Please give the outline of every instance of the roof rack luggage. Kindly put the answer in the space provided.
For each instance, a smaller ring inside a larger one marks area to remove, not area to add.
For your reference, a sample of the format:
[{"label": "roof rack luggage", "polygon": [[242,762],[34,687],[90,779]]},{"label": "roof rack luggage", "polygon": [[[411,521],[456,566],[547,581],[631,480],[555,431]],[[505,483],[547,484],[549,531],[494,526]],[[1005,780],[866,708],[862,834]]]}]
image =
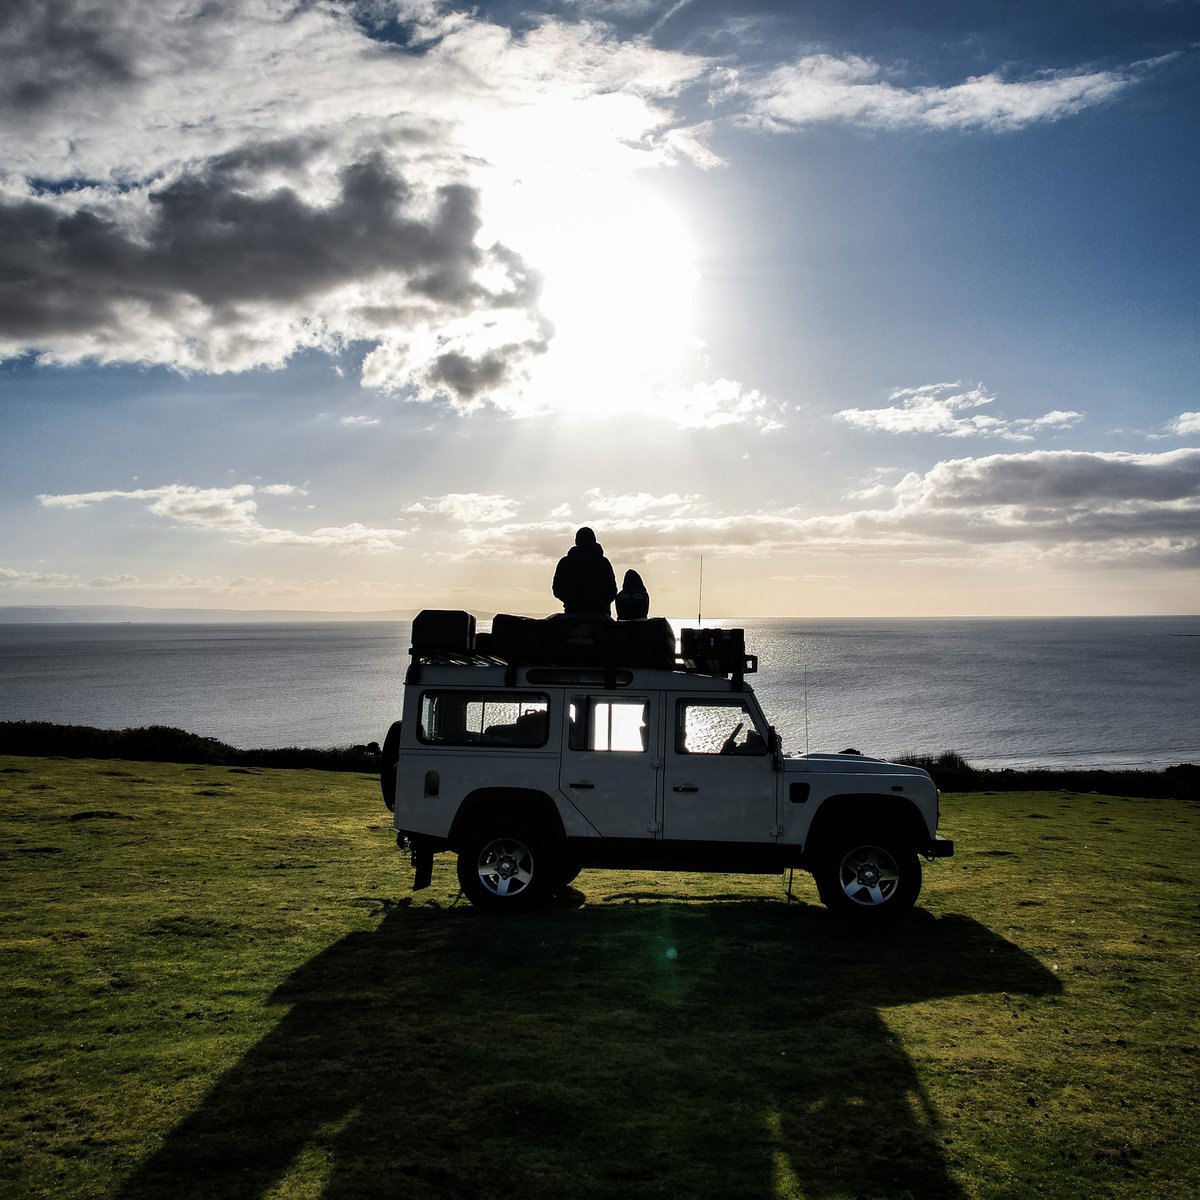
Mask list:
[{"label": "roof rack luggage", "polygon": [[411,644],[413,653],[435,653],[439,652],[470,653],[475,650],[476,620],[473,614],[460,610],[421,610],[414,619],[412,625]]},{"label": "roof rack luggage", "polygon": [[499,613],[494,617],[491,632],[477,632],[474,614],[460,610],[423,610],[413,619],[410,682],[414,682],[421,663],[546,667],[618,669],[647,668],[729,676],[739,690],[745,674],[757,672],[758,656],[746,654],[744,630],[718,628],[682,629],[678,655],[674,630],[666,618],[615,621],[609,616],[562,614],[541,619]]},{"label": "roof rack luggage", "polygon": [[605,615],[563,615],[540,619],[498,614],[493,620],[491,634],[480,634],[476,647],[510,663],[590,667],[637,667],[673,670],[676,664],[675,633],[665,617],[618,622]]},{"label": "roof rack luggage", "polygon": [[700,673],[740,675],[757,672],[758,656],[746,654],[744,629],[706,628],[686,628],[681,631],[681,655],[686,669]]}]

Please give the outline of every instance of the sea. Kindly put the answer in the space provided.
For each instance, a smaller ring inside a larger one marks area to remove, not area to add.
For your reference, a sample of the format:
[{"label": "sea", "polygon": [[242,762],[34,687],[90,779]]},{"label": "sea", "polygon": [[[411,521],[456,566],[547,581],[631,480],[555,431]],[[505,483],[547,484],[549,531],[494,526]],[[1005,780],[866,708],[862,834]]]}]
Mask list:
[{"label": "sea", "polygon": [[[1084,767],[1158,769],[1183,762],[1200,763],[1200,617],[934,620],[784,619],[707,622],[745,628],[747,650],[759,658],[753,685],[788,754],[855,749],[879,757],[957,751],[976,767]],[[240,748],[337,747],[380,741],[399,713],[411,624],[404,621],[325,621],[281,624],[0,624],[0,720],[33,720],[111,728],[169,724]]]}]

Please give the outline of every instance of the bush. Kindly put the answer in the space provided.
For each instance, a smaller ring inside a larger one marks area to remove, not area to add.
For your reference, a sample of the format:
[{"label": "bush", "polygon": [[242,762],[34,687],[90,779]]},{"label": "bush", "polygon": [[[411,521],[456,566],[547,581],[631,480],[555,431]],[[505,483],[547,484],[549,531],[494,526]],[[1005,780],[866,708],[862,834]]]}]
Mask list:
[{"label": "bush", "polygon": [[168,726],[154,726],[120,730],[24,721],[0,723],[0,753],[25,756],[140,760],[164,762],[372,772],[378,771],[380,750],[377,743],[340,748],[311,749],[297,748],[240,750],[213,739]]},{"label": "bush", "polygon": [[1057,769],[975,769],[957,752],[949,751],[938,755],[904,755],[895,761],[925,769],[942,791],[1031,791],[1062,790],[1143,797],[1200,800],[1200,767],[1192,764],[1181,764],[1158,771],[1143,770]]}]

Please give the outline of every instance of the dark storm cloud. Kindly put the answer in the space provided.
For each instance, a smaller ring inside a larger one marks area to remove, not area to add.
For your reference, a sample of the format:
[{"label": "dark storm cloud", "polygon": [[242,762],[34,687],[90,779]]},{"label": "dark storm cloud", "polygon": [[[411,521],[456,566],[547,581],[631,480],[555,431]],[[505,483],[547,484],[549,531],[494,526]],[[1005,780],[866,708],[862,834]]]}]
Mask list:
[{"label": "dark storm cloud", "polygon": [[183,176],[149,197],[147,227],[135,232],[108,215],[85,208],[70,213],[48,200],[30,199],[0,205],[0,330],[11,337],[36,338],[83,330],[112,321],[117,303],[136,299],[154,307],[182,294],[196,298],[217,316],[245,301],[289,302],[389,272],[405,275],[410,292],[450,305],[463,306],[484,297],[473,276],[481,255],[473,241],[479,227],[476,191],[456,183],[438,188],[434,210],[425,218],[407,215],[412,198],[408,185],[377,156],[342,169],[336,199],[325,207],[310,203],[286,186],[260,196],[232,188],[230,163],[217,163],[206,172]]},{"label": "dark storm cloud", "polygon": [[[620,110],[616,129],[582,130],[603,151],[617,138],[630,146],[666,119],[651,97],[669,96],[705,67],[685,57],[599,37],[591,27],[535,22],[525,36],[427,0],[18,0],[0,1],[0,118],[6,133],[0,177],[0,358],[33,353],[44,364],[155,362],[183,371],[221,372],[281,366],[300,348],[369,347],[359,376],[365,385],[416,400],[518,408],[531,378],[530,360],[545,354],[553,331],[540,309],[541,276],[510,248],[483,236],[482,188],[504,189],[516,158],[528,170],[527,146],[542,147],[542,114],[558,91],[575,102],[620,94],[634,80],[639,98]],[[522,232],[500,204],[487,207],[487,224]]]},{"label": "dark storm cloud", "polygon": [[476,191],[460,184],[438,188],[436,210],[426,221],[403,215],[412,198],[408,185],[377,157],[345,167],[340,173],[340,194],[330,206],[313,206],[288,187],[260,197],[231,190],[223,173],[182,178],[149,198],[154,214],[145,253],[130,255],[131,267],[155,286],[183,289],[214,308],[244,300],[288,300],[386,272],[406,274],[411,290],[434,299],[460,304],[478,294],[470,277],[480,258],[473,241],[479,226]]},{"label": "dark storm cloud", "polygon": [[0,74],[0,111],[23,121],[34,117],[70,96],[133,84],[138,75],[131,46],[108,5],[78,3],[74,0],[6,0],[0,7],[0,57],[5,65]]},{"label": "dark storm cloud", "polygon": [[482,393],[503,383],[508,378],[509,368],[507,356],[502,352],[486,354],[477,361],[457,351],[441,355],[436,359],[430,372],[431,381],[436,384],[444,384],[453,389],[455,393],[467,400],[473,399]]}]

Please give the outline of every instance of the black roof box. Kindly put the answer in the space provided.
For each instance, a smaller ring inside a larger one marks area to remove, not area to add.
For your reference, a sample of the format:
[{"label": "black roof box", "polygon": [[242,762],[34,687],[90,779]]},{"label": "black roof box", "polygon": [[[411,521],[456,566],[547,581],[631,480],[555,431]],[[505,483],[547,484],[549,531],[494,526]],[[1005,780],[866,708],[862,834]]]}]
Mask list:
[{"label": "black roof box", "polygon": [[411,640],[413,652],[417,654],[448,652],[459,654],[471,654],[475,648],[475,618],[473,614],[459,610],[421,610],[413,620]]}]

